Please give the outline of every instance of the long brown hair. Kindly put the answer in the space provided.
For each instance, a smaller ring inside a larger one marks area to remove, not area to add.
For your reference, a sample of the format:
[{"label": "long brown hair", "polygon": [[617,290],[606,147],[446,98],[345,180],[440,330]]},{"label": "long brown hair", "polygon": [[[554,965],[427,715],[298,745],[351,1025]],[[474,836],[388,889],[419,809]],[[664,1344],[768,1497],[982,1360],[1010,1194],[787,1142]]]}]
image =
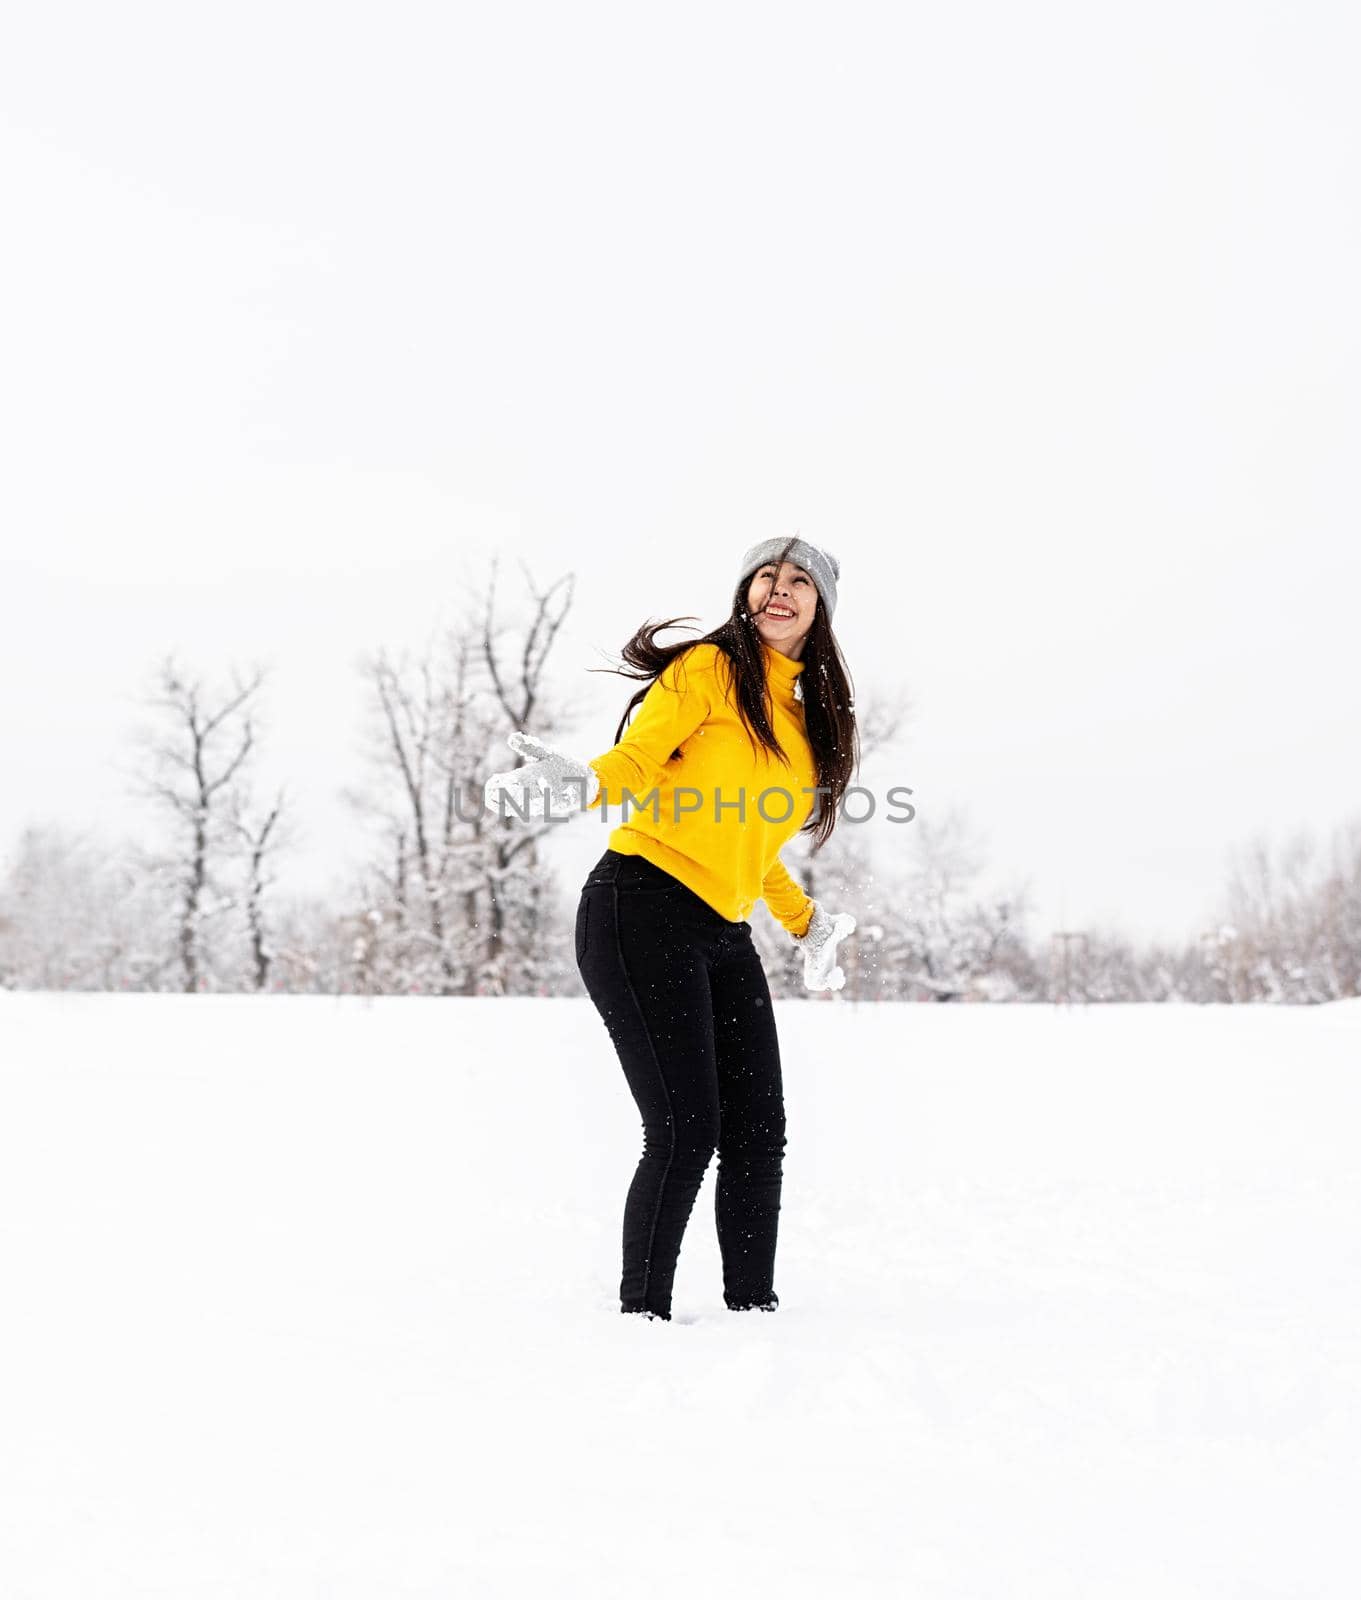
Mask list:
[{"label": "long brown hair", "polygon": [[[800,831],[814,833],[813,851],[818,851],[834,831],[841,800],[859,763],[859,746],[852,681],[820,596],[801,659],[805,667],[800,679],[807,732],[820,788],[828,792],[816,798],[813,813]],[[618,744],[634,709],[642,702],[653,682],[672,660],[699,643],[714,643],[730,663],[740,716],[755,750],[757,740],[789,767],[789,760],[773,731],[767,711],[766,667],[754,618],[748,612],[747,595],[753,573],[742,578],[733,594],[729,618],[703,637],[665,645],[657,643],[658,633],[697,619],[684,616],[642,625],[620,651],[624,666],[592,669],[644,681],[624,709],[614,737]],[[753,570],[783,563],[793,543],[791,539],[784,552]]]}]

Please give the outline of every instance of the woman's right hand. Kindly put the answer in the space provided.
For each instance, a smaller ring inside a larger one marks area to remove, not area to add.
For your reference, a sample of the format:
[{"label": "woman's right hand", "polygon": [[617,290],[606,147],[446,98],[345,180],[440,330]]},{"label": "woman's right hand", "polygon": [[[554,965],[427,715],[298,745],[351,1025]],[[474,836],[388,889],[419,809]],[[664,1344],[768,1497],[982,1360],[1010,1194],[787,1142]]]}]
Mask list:
[{"label": "woman's right hand", "polygon": [[517,731],[509,735],[507,742],[513,751],[530,758],[526,764],[515,769],[491,775],[484,785],[484,806],[500,815],[502,795],[514,801],[518,813],[531,814],[533,797],[542,797],[546,816],[563,818],[589,806],[599,789],[599,778],[587,764],[553,749],[533,735]]},{"label": "woman's right hand", "polygon": [[845,984],[845,972],[836,962],[837,944],[855,930],[857,920],[849,914],[830,914],[815,900],[813,914],[804,936],[795,940],[804,952],[804,988],[814,992],[840,990]]}]

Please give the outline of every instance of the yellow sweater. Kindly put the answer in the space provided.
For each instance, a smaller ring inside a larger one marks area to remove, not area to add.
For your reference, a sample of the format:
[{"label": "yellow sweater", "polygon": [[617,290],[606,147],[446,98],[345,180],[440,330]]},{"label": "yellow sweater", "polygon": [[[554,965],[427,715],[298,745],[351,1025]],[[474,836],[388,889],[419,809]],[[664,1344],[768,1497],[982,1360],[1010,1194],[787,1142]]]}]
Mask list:
[{"label": "yellow sweater", "polygon": [[[623,854],[640,855],[679,880],[729,921],[743,921],[761,897],[787,932],[802,938],[812,916],[814,902],[794,880],[779,858],[780,847],[797,833],[812,812],[817,778],[802,705],[793,692],[804,665],[761,643],[766,665],[772,728],[791,765],[787,767],[745,730],[733,686],[731,665],[716,645],[701,641],[674,658],[651,685],[618,745],[589,763],[601,786],[588,810],[604,805],[623,818],[608,837],[608,848]],[[631,795],[626,818],[621,812],[625,789]]]}]

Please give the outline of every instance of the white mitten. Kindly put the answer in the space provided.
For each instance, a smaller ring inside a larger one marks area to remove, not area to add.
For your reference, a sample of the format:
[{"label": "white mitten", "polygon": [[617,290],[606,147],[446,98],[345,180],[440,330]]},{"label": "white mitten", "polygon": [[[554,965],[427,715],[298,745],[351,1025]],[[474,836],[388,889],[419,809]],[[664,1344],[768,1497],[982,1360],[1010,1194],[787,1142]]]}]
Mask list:
[{"label": "white mitten", "polygon": [[583,762],[553,749],[531,734],[516,731],[510,734],[506,743],[517,753],[530,758],[527,764],[512,770],[492,774],[484,785],[484,805],[490,810],[501,812],[501,796],[505,795],[514,802],[516,810],[507,814],[534,814],[533,799],[537,796],[545,801],[545,816],[565,818],[591,804],[599,790],[599,779],[593,770]]},{"label": "white mitten", "polygon": [[794,940],[804,951],[804,987],[811,991],[840,990],[845,984],[845,972],[836,963],[837,944],[855,930],[857,920],[849,914],[830,914],[814,901],[814,911],[805,935]]}]

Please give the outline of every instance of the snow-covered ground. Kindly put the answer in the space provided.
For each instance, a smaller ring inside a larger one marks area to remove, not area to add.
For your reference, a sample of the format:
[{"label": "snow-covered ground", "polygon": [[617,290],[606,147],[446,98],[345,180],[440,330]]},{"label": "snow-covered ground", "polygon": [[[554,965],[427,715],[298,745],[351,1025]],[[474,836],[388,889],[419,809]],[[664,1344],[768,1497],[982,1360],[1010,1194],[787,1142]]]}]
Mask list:
[{"label": "snow-covered ground", "polygon": [[789,1136],[775,1315],[727,1313],[721,1301],[711,1165],[683,1249],[670,1325],[617,1312],[622,1201],[641,1145],[638,1117],[599,1019],[586,1001],[471,1001],[0,994],[0,1595],[26,1597],[318,1597],[884,1596],[1112,1600],[1356,1600],[1361,1573],[1361,1003],[1308,1010],[781,1005]]}]

